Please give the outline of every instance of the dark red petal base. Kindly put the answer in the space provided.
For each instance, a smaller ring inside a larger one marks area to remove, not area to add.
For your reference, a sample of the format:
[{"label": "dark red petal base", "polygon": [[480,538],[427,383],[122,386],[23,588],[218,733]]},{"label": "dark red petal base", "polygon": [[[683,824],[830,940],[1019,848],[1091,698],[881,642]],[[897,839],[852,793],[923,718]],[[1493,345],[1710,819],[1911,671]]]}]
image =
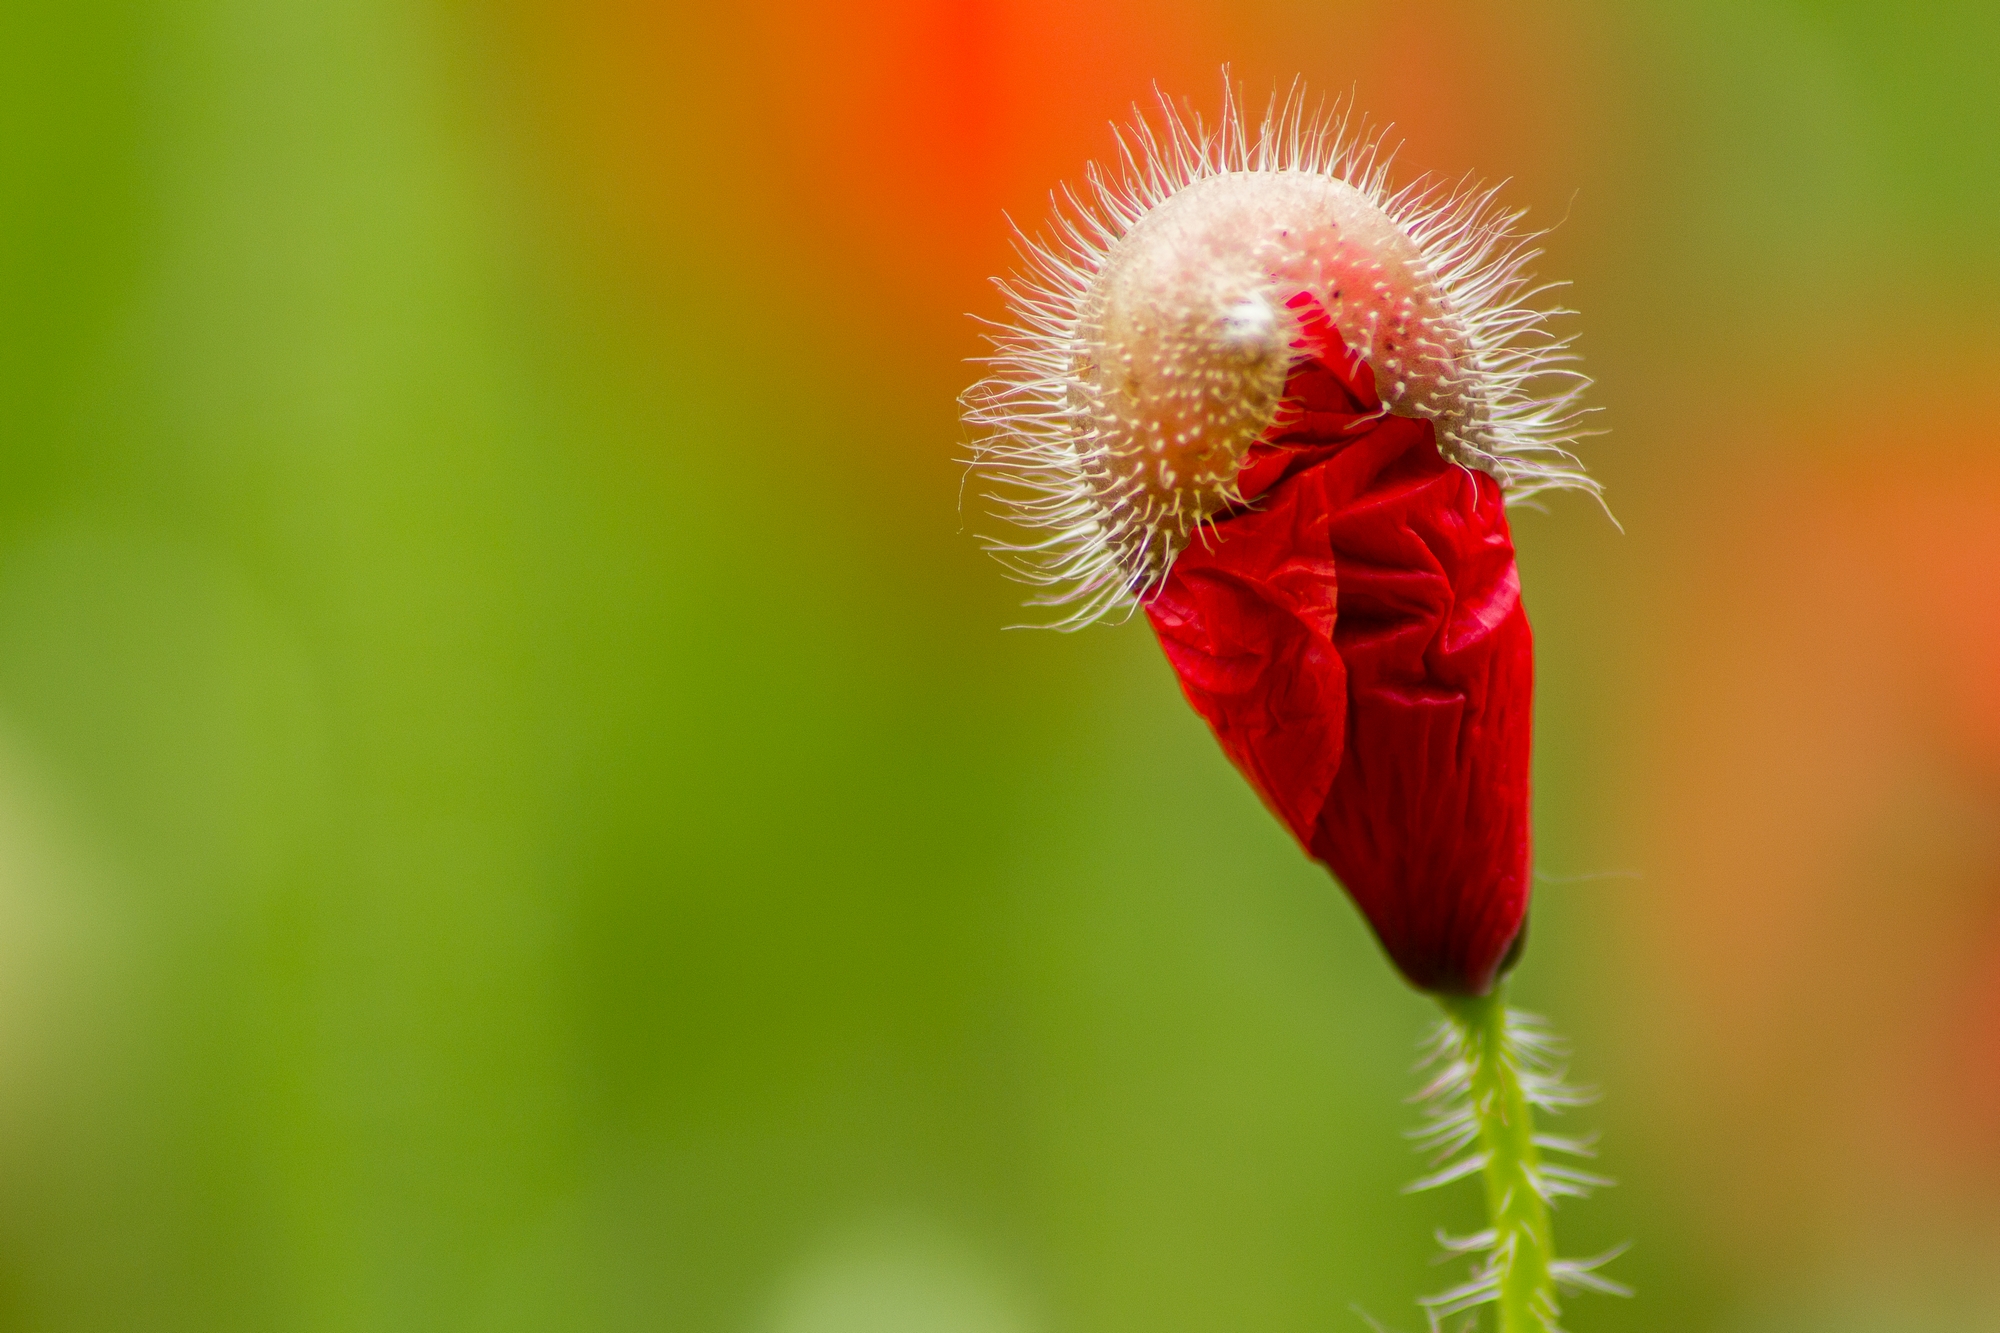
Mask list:
[{"label": "dark red petal base", "polygon": [[1430,422],[1384,414],[1369,367],[1349,351],[1312,297],[1300,296],[1304,361],[1287,386],[1295,407],[1248,455],[1240,481],[1246,502],[1181,555],[1145,610],[1192,706],[1209,722],[1226,753],[1305,848],[1340,879],[1405,977],[1429,992],[1482,994],[1490,989],[1522,928],[1529,898],[1529,777],[1533,649],[1499,485],[1489,475],[1450,464],[1439,453]]}]

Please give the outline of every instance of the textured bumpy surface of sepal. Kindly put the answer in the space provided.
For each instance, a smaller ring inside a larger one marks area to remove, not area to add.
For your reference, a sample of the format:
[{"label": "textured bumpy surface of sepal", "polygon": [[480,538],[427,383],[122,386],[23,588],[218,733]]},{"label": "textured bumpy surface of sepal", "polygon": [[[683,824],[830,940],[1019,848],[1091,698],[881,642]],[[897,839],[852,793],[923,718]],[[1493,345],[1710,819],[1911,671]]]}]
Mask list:
[{"label": "textured bumpy surface of sepal", "polygon": [[1301,96],[1273,105],[1253,135],[1231,94],[1215,128],[1163,101],[1160,130],[1139,119],[1121,138],[1117,169],[1090,173],[1087,198],[1068,197],[1053,241],[1020,240],[1027,272],[1004,284],[1013,319],[995,332],[990,375],[966,394],[967,418],[981,434],[973,461],[1019,534],[991,544],[1018,576],[1039,586],[1057,625],[1071,628],[1133,606],[1157,588],[1208,521],[1243,502],[1239,473],[1255,444],[1284,422],[1286,381],[1296,368],[1296,298],[1307,295],[1371,371],[1389,413],[1430,423],[1443,458],[1491,476],[1511,502],[1557,486],[1597,490],[1566,448],[1578,433],[1582,379],[1525,269],[1538,252],[1491,190],[1421,180],[1392,191],[1378,140],[1335,115],[1308,114]]}]

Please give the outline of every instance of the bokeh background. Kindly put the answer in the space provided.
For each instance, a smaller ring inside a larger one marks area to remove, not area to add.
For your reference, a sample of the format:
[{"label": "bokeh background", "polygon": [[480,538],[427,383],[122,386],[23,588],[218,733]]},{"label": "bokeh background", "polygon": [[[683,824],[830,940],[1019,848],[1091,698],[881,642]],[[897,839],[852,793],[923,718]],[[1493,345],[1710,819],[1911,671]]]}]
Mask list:
[{"label": "bokeh background", "polygon": [[1540,652],[1537,917],[1517,993],[1574,1037],[1616,1189],[1559,1215],[1570,1253],[1635,1242],[1615,1268],[1641,1295],[1575,1303],[1576,1330],[1762,1333],[2000,1329],[2000,104],[2000,24],[1985,0],[1352,5],[1325,0],[747,0],[733,5],[345,0],[10,0],[0,29],[0,1327],[29,1330],[682,1330],[725,1333],[1084,1333],[1418,1328],[1413,1296],[1447,1285],[1429,1231],[1468,1228],[1475,1196],[1404,1198],[1413,1046],[1429,1021],[1333,886],[1286,841],[1184,706],[1145,627],[1012,634],[1018,593],[977,550],[955,404],[1009,255],[1003,211],[1032,226],[1153,83],[1212,113],[1225,60],[1257,97],[1299,76],[1396,124],[1406,168],[1497,177],[1553,231],[1543,271],[1568,279],[1607,435],[1589,449],[1625,531],[1575,500],[1516,520]]}]

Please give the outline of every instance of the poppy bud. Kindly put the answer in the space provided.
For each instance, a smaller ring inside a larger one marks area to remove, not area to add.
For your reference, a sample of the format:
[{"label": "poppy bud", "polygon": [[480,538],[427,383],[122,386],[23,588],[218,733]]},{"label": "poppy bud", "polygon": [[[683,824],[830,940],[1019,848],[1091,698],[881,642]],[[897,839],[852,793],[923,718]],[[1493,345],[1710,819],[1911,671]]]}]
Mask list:
[{"label": "poppy bud", "polygon": [[1164,137],[1138,124],[1115,183],[1092,173],[1096,205],[1066,225],[1067,249],[1023,245],[1035,275],[1008,290],[1018,323],[996,340],[998,372],[969,395],[969,418],[988,429],[980,455],[1034,539],[997,547],[1071,627],[1141,605],[1187,695],[1232,760],[1303,847],[1338,877],[1410,982],[1441,994],[1485,994],[1515,951],[1528,909],[1532,647],[1504,504],[1555,486],[1597,491],[1570,454],[1582,381],[1527,293],[1528,242],[1486,192],[1388,188],[1374,143],[1285,104],[1248,135],[1230,100],[1214,133],[1169,111]]}]

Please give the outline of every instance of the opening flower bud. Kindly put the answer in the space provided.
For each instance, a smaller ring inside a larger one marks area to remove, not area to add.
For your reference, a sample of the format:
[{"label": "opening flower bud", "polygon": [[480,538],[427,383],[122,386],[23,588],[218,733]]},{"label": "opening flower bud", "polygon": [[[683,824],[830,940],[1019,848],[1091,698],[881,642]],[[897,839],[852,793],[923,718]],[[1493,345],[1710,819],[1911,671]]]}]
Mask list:
[{"label": "opening flower bud", "polygon": [[1580,412],[1566,339],[1549,333],[1523,270],[1536,252],[1489,192],[1419,184],[1391,193],[1375,139],[1303,112],[1296,98],[1272,109],[1252,137],[1230,98],[1214,131],[1167,108],[1164,134],[1140,122],[1122,140],[1119,174],[1090,173],[1094,199],[1061,223],[1064,245],[1022,244],[1031,275],[1005,284],[1016,320],[996,337],[995,374],[968,394],[968,418],[985,432],[977,459],[1027,538],[994,548],[1069,628],[1143,605],[1187,694],[1232,759],[1303,846],[1340,878],[1408,979],[1430,990],[1483,994],[1521,931],[1528,897],[1528,771],[1532,652],[1503,504],[1557,486],[1597,491],[1568,450]]}]

